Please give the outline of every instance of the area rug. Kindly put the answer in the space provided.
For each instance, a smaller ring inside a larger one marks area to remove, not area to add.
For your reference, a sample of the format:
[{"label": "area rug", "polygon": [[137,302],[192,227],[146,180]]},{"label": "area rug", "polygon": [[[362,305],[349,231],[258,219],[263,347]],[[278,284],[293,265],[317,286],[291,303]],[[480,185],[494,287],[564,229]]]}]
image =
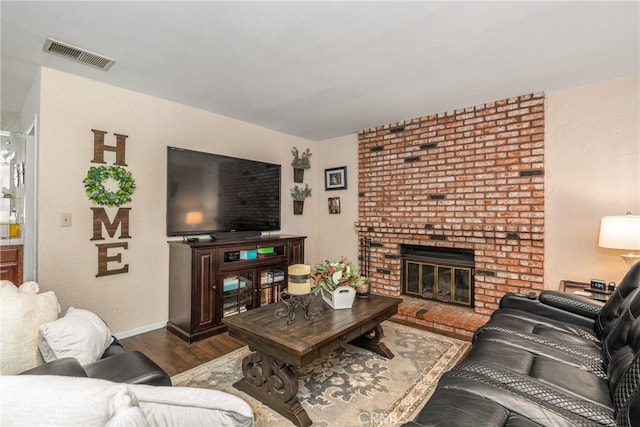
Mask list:
[{"label": "area rug", "polygon": [[[469,347],[467,342],[387,321],[382,324],[384,331],[383,341],[396,357],[389,359],[350,344],[336,350],[311,364],[297,370],[300,380],[298,398],[315,426],[396,426],[411,419],[430,397],[440,376],[459,361]],[[241,360],[251,352],[246,346],[233,352],[199,366],[172,378],[173,385],[217,389],[239,396],[253,407],[257,427],[272,427],[293,425],[290,421],[251,397],[233,388],[232,384],[242,378]]]}]

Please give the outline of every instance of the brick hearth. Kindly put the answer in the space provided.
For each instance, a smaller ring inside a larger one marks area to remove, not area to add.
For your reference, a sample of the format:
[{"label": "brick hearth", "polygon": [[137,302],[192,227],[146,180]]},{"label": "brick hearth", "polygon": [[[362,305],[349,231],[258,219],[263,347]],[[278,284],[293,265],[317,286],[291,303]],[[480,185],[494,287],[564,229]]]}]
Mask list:
[{"label": "brick hearth", "polygon": [[471,308],[439,303],[434,301],[402,296],[403,301],[400,305],[397,313],[393,318],[404,322],[416,324],[431,330],[440,331],[450,335],[454,335],[458,337],[465,337],[469,339],[473,336],[473,332],[488,321],[489,316],[477,313]]},{"label": "brick hearth", "polygon": [[526,292],[543,289],[544,214],[544,93],[525,95],[472,107],[386,125],[361,131],[359,135],[359,204],[357,228],[360,238],[371,238],[369,273],[372,292],[400,297],[400,245],[405,244],[467,249],[473,250],[475,255],[475,308],[467,308],[404,297],[400,315],[419,323],[432,323],[432,327],[466,335],[484,322],[497,307],[501,296],[507,291]]}]

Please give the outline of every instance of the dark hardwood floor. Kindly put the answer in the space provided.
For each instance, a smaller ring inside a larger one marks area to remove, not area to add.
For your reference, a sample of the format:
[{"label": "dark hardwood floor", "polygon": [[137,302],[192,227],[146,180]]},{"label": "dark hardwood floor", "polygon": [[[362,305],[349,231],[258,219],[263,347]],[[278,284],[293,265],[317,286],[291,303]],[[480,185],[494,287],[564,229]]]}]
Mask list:
[{"label": "dark hardwood floor", "polygon": [[119,340],[126,350],[136,350],[140,351],[150,358],[171,376],[181,373],[199,365],[219,357],[244,346],[242,342],[228,336],[227,332],[189,344],[170,332],[165,328],[155,330]]}]

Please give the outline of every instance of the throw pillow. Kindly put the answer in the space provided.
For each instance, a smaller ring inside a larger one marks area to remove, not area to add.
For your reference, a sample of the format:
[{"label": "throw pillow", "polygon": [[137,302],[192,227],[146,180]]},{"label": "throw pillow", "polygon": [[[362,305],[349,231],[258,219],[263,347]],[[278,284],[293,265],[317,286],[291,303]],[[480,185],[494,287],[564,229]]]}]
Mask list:
[{"label": "throw pillow", "polygon": [[97,361],[113,341],[110,330],[102,319],[93,313],[87,310],[70,307],[64,317],[52,322],[43,324],[38,331],[38,339],[40,350],[46,362],[66,357],[75,357],[82,366]]},{"label": "throw pillow", "polygon": [[26,288],[21,291],[9,281],[3,280],[0,284],[0,375],[16,374],[43,364],[43,360],[38,349],[38,329],[42,324],[56,320],[61,312],[55,293],[51,291],[40,294],[33,292],[33,285],[29,285],[30,292],[25,292]]}]

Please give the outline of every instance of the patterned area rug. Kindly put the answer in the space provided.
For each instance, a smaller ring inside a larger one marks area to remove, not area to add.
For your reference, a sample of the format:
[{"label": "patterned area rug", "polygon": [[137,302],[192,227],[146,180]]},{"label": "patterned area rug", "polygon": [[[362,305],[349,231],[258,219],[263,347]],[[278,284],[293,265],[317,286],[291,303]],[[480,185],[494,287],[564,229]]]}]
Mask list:
[{"label": "patterned area rug", "polygon": [[[382,341],[396,356],[391,360],[366,350],[350,345],[338,349],[313,363],[298,370],[300,380],[298,398],[315,426],[396,426],[411,419],[430,397],[440,376],[455,365],[471,344],[462,341],[387,321],[382,324],[384,335]],[[250,352],[247,346],[171,378],[174,386],[184,386],[219,389],[241,397],[253,407],[257,427],[272,427],[292,425],[290,421],[251,397],[233,388],[232,384],[242,378],[241,361]]]}]

